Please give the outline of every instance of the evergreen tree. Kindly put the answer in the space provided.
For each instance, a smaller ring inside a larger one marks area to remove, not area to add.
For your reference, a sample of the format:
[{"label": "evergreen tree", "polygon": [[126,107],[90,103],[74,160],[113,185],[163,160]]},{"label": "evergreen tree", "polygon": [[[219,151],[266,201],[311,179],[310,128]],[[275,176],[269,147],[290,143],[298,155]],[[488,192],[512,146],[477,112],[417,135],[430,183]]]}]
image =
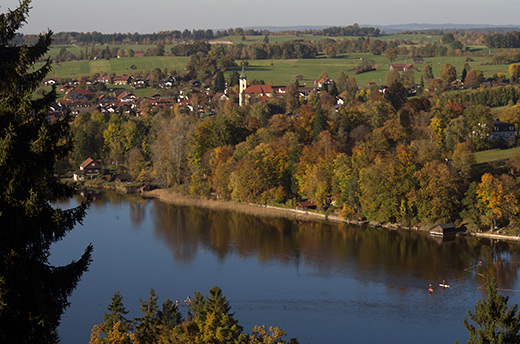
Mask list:
[{"label": "evergreen tree", "polygon": [[225,79],[222,71],[218,70],[216,74],[214,79],[212,91],[215,93],[223,92],[225,89]]},{"label": "evergreen tree", "polygon": [[470,319],[477,326],[471,325],[465,317],[464,322],[464,327],[469,331],[470,339],[466,342],[471,344],[492,343],[520,343],[520,315],[517,311],[519,306],[515,305],[509,308],[507,304],[509,297],[503,297],[497,293],[497,284],[495,279],[492,279],[488,285],[487,289],[488,295],[486,299],[478,301],[473,314],[468,310],[468,315]]},{"label": "evergreen tree", "polygon": [[434,77],[431,65],[427,64],[426,64],[423,69],[422,73],[422,77],[424,81],[424,82],[429,83],[430,80],[435,78]]},{"label": "evergreen tree", "polygon": [[210,313],[223,314],[233,316],[235,313],[230,313],[231,307],[227,299],[223,296],[222,291],[218,286],[214,286],[213,288],[209,290],[209,297],[206,298],[205,303],[205,312]]},{"label": "evergreen tree", "polygon": [[117,290],[111,298],[111,304],[107,308],[110,313],[105,313],[104,318],[104,322],[107,328],[113,328],[115,323],[120,322],[120,329],[125,332],[130,330],[131,325],[129,321],[125,316],[128,312],[123,304],[123,298]]},{"label": "evergreen tree", "polygon": [[292,112],[296,111],[299,107],[300,105],[298,92],[298,88],[299,86],[297,81],[294,82],[289,84],[286,88],[285,98],[286,110],[288,112]]},{"label": "evergreen tree", "polygon": [[34,100],[33,94],[52,67],[48,59],[39,69],[33,66],[47,52],[51,42],[52,32],[40,35],[34,45],[15,46],[12,41],[28,15],[30,0],[20,1],[19,7],[0,15],[0,95],[0,301],[0,343],[53,343],[59,340],[56,330],[59,324],[61,315],[68,304],[67,298],[71,294],[90,262],[92,249],[90,244],[78,261],[59,267],[51,266],[48,261],[51,244],[62,239],[86,214],[87,203],[67,211],[53,207],[52,203],[59,197],[71,196],[73,190],[60,182],[54,174],[56,163],[70,151],[72,142],[69,127],[70,115],[51,122],[46,118],[50,104],[56,100],[55,89]]},{"label": "evergreen tree", "polygon": [[183,319],[182,315],[179,311],[178,306],[168,299],[162,304],[162,309],[158,311],[157,316],[160,323],[165,327],[171,329],[178,325],[180,325]]},{"label": "evergreen tree", "polygon": [[333,81],[332,80],[331,85],[328,91],[331,96],[333,97],[337,97],[339,93],[338,94],[338,89],[336,83]]},{"label": "evergreen tree", "polygon": [[239,84],[239,80],[240,74],[238,72],[234,71],[233,71],[230,76],[228,85],[231,87]]},{"label": "evergreen tree", "polygon": [[159,334],[159,330],[158,325],[159,325],[157,300],[159,299],[153,288],[151,288],[148,300],[144,301],[140,299],[141,305],[140,310],[143,315],[141,318],[134,319],[135,323],[137,324],[136,329],[137,338],[139,343],[156,343]]},{"label": "evergreen tree", "polygon": [[313,127],[313,139],[315,142],[318,138],[319,134],[325,130],[327,126],[327,124],[325,116],[324,116],[320,101],[319,100],[316,102],[315,109],[315,115],[312,123]]}]

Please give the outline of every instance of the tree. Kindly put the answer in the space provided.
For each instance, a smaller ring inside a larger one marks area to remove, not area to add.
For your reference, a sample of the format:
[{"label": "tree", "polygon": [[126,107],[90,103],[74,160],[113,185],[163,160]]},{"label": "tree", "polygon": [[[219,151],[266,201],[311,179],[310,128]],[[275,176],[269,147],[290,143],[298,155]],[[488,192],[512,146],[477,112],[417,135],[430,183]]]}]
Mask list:
[{"label": "tree", "polygon": [[478,88],[483,79],[483,74],[481,70],[477,69],[470,69],[472,70],[468,71],[465,77],[463,80],[465,88],[469,88],[473,89],[474,88]]},{"label": "tree", "polygon": [[401,82],[396,82],[392,84],[386,91],[384,95],[385,99],[389,101],[396,111],[400,109],[403,104],[407,102],[408,92]]},{"label": "tree", "polygon": [[518,64],[511,64],[508,70],[511,78],[511,82],[515,83],[519,81],[520,79],[520,65]]},{"label": "tree", "polygon": [[346,90],[347,76],[341,69],[341,71],[337,73],[336,80],[335,79],[337,86],[338,92],[340,93]]},{"label": "tree", "polygon": [[325,130],[327,126],[327,122],[322,109],[321,104],[319,101],[316,104],[315,109],[315,113],[314,117],[312,121],[313,129],[313,139],[315,142],[318,138],[320,133],[324,131]]},{"label": "tree", "polygon": [[119,327],[122,331],[126,332],[126,331],[130,330],[131,326],[130,322],[125,316],[128,312],[123,304],[123,298],[118,290],[111,298],[111,304],[107,307],[109,314],[105,313],[104,318],[104,322],[107,328],[113,328],[114,325],[119,322]]},{"label": "tree", "polygon": [[239,84],[239,80],[240,74],[238,72],[234,71],[230,74],[228,85],[231,87]]},{"label": "tree", "polygon": [[517,214],[519,210],[518,205],[518,201],[515,195],[515,182],[511,176],[504,174],[497,178],[486,172],[482,177],[477,189],[477,197],[479,201],[479,208],[481,209],[484,219],[484,224],[490,225],[491,229],[495,229],[497,224],[497,220],[510,218],[509,216]]},{"label": "tree", "polygon": [[451,33],[445,33],[441,38],[441,42],[444,44],[448,44],[454,41],[455,41],[454,35]]},{"label": "tree", "polygon": [[387,86],[389,86],[395,83],[400,82],[401,82],[401,77],[398,71],[394,69],[393,69],[386,75],[385,82]]},{"label": "tree", "polygon": [[458,177],[456,171],[443,161],[430,161],[420,170],[413,175],[417,180],[418,188],[412,192],[413,196],[412,199],[414,205],[417,209],[419,220],[427,220],[433,222],[441,220],[445,222],[452,220],[454,212],[458,207],[460,190]]},{"label": "tree", "polygon": [[427,64],[426,64],[423,69],[422,73],[422,77],[425,83],[426,82],[428,84],[430,80],[434,79],[434,77],[431,65]]},{"label": "tree", "polygon": [[219,70],[216,74],[213,82],[213,86],[212,91],[215,93],[223,92],[225,89],[225,81],[224,77],[223,72]]},{"label": "tree", "polygon": [[51,205],[59,197],[71,196],[73,190],[60,182],[54,173],[57,161],[66,157],[72,146],[69,123],[72,118],[67,114],[61,119],[51,121],[47,119],[50,104],[56,100],[55,88],[38,99],[33,99],[33,94],[51,68],[50,59],[38,68],[34,66],[46,53],[51,43],[52,31],[40,35],[33,46],[26,45],[16,46],[11,43],[28,15],[31,0],[24,0],[16,9],[0,15],[0,122],[0,306],[0,343],[53,343],[58,341],[57,329],[62,312],[69,304],[67,300],[87,268],[91,259],[92,246],[89,245],[79,260],[62,267],[50,266],[49,259],[51,244],[60,240],[84,218],[88,204],[84,203],[73,209],[62,210]]},{"label": "tree", "polygon": [[393,62],[398,56],[398,52],[396,48],[389,48],[384,51],[384,56],[391,62]]},{"label": "tree", "polygon": [[520,312],[519,314],[517,304],[509,308],[508,303],[509,297],[497,294],[497,283],[493,277],[487,287],[487,298],[483,300],[478,301],[474,309],[474,313],[468,312],[468,317],[475,325],[469,322],[467,318],[464,318],[464,327],[468,330],[470,338],[467,344],[500,343],[520,343]]},{"label": "tree", "polygon": [[286,111],[288,112],[292,112],[296,111],[299,107],[300,106],[298,90],[298,86],[299,86],[297,81],[294,82],[289,84],[286,88],[285,99],[286,107]]},{"label": "tree", "polygon": [[444,82],[449,84],[450,83],[455,80],[456,80],[457,76],[456,70],[454,66],[448,63],[445,63],[441,68],[440,75],[440,79]]},{"label": "tree", "polygon": [[157,303],[158,297],[154,290],[151,287],[149,296],[147,301],[140,300],[141,305],[140,312],[143,313],[143,316],[135,320],[138,324],[136,327],[136,331],[138,342],[145,343],[153,343],[157,340],[159,333],[159,325],[160,323],[158,317],[158,307]]}]

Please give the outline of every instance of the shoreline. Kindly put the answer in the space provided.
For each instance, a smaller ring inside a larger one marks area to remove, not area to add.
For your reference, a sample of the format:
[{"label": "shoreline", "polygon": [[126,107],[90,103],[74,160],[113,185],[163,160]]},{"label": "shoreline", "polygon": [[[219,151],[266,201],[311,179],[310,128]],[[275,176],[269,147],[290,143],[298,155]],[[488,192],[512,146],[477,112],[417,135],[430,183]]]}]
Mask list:
[{"label": "shoreline", "polygon": [[367,221],[359,221],[342,219],[335,215],[328,215],[317,213],[311,211],[299,210],[291,208],[285,208],[267,205],[262,205],[250,203],[242,203],[231,201],[222,201],[200,197],[185,195],[169,189],[154,189],[156,190],[144,191],[141,195],[145,198],[154,198],[166,203],[188,206],[198,206],[210,209],[233,211],[237,211],[245,214],[261,216],[277,217],[281,217],[294,220],[312,220],[338,222],[361,226],[366,225],[374,227],[381,227],[394,230],[401,229],[427,231],[428,229],[417,227],[407,227],[396,224],[385,224]]},{"label": "shoreline", "polygon": [[[261,205],[249,203],[242,203],[230,201],[222,201],[200,197],[185,195],[169,189],[154,189],[156,190],[145,191],[140,194],[145,198],[153,198],[163,202],[173,204],[185,206],[196,206],[210,209],[232,211],[237,211],[244,214],[260,216],[275,217],[280,217],[292,220],[310,220],[338,222],[360,226],[366,225],[374,227],[380,227],[392,230],[402,229],[427,232],[428,228],[421,227],[417,226],[409,227],[402,226],[398,224],[385,224],[367,221],[355,221],[342,219],[335,215],[328,215],[316,213],[309,211],[298,210],[290,208],[284,208],[266,205]],[[481,238],[496,240],[504,240],[516,242],[520,242],[520,237],[507,235],[477,232],[461,232],[456,235],[471,236]]]}]

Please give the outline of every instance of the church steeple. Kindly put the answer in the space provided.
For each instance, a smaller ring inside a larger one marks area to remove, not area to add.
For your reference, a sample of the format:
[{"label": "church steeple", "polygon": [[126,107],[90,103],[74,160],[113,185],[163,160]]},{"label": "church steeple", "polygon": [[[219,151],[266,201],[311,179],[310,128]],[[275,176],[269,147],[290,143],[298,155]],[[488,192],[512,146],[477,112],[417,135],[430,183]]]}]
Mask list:
[{"label": "church steeple", "polygon": [[241,106],[245,105],[245,96],[244,92],[247,87],[247,77],[244,70],[244,65],[242,68],[242,71],[239,78],[239,106]]}]

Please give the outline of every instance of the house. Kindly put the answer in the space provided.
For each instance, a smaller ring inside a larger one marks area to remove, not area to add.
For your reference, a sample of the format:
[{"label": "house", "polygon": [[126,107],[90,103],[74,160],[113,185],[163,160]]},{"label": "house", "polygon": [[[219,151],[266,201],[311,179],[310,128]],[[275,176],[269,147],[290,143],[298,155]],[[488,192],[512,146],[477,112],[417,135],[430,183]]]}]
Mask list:
[{"label": "house", "polygon": [[457,229],[455,225],[452,223],[446,223],[444,224],[438,224],[431,228],[429,231],[431,235],[440,236],[453,235],[457,233]]},{"label": "house", "polygon": [[324,86],[330,86],[333,80],[328,77],[324,77],[320,79],[314,81],[314,85],[315,87],[320,89]]},{"label": "house", "polygon": [[91,100],[96,94],[96,92],[94,91],[89,90],[85,89],[71,89],[67,94],[67,99],[70,100],[83,100],[83,99],[87,100]]},{"label": "house", "polygon": [[117,96],[117,100],[121,103],[126,103],[135,101],[137,97],[132,93],[128,91],[124,91]]},{"label": "house", "polygon": [[414,64],[423,64],[425,62],[423,58],[424,57],[419,56],[411,58],[413,59]]},{"label": "house", "polygon": [[59,100],[57,103],[60,107],[69,109],[71,110],[79,108],[88,108],[92,106],[92,105],[89,101],[85,99],[81,99],[75,100],[66,99],[64,100]]},{"label": "house", "polygon": [[516,144],[516,132],[515,127],[513,124],[500,121],[497,117],[493,124],[493,132],[490,138],[495,141],[501,141],[501,140],[505,142],[507,146],[512,146]]},{"label": "house", "polygon": [[118,75],[114,76],[113,81],[114,84],[117,85],[125,85],[130,84],[132,78],[128,75],[124,74],[122,75]]},{"label": "house", "polygon": [[48,78],[44,79],[44,85],[47,86],[52,86],[57,84],[57,80],[52,78]]},{"label": "house", "polygon": [[301,210],[316,209],[316,205],[314,202],[310,201],[303,201],[296,203],[296,205],[295,206],[297,210]]},{"label": "house", "polygon": [[149,100],[151,106],[162,108],[172,108],[175,106],[176,100],[175,98],[160,98],[158,99],[154,98]]},{"label": "house", "polygon": [[417,72],[417,68],[412,64],[401,64],[395,63],[397,64],[390,64],[390,71],[391,71],[395,70],[399,72],[403,72],[410,71]]},{"label": "house", "polygon": [[86,178],[91,179],[98,176],[101,172],[101,162],[95,160],[91,158],[87,158],[82,164],[80,164],[79,170],[75,171],[73,177],[75,181],[82,180]]},{"label": "house", "polygon": [[105,84],[110,84],[111,82],[111,77],[108,75],[101,75],[96,78],[96,82],[99,82]]},{"label": "house", "polygon": [[150,77],[148,76],[144,78],[140,78],[134,79],[133,83],[133,87],[136,88],[144,88],[148,87],[150,79]]},{"label": "house", "polygon": [[243,92],[245,104],[250,104],[252,99],[259,99],[262,101],[267,101],[268,98],[274,95],[274,91],[271,85],[251,85],[244,89]]}]

